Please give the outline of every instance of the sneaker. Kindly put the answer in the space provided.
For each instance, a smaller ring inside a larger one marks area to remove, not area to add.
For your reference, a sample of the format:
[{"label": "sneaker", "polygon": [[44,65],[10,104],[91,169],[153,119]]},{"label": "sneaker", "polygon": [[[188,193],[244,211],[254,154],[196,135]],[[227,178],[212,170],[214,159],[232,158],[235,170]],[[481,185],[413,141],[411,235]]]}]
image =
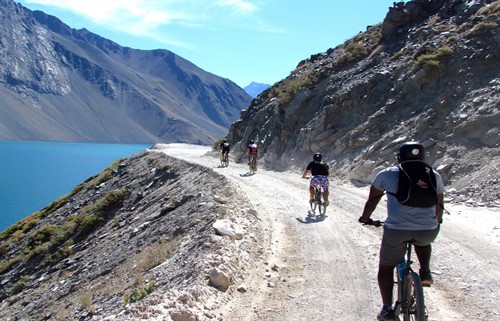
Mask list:
[{"label": "sneaker", "polygon": [[430,287],[433,283],[433,279],[431,273],[432,272],[428,269],[420,269],[419,272],[419,274],[422,284],[423,287]]},{"label": "sneaker", "polygon": [[377,320],[382,321],[394,321],[395,319],[395,314],[392,308],[385,308],[381,310],[381,311],[377,316]]}]

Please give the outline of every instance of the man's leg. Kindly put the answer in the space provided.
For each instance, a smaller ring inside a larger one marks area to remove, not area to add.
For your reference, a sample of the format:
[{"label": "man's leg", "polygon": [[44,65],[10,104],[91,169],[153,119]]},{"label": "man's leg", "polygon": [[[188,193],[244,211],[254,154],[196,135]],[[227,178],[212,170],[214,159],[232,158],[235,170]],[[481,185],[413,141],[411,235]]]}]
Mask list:
[{"label": "man's leg", "polygon": [[415,252],[419,261],[421,270],[422,269],[427,269],[427,271],[430,267],[430,263],[432,248],[430,244],[426,246],[419,246],[415,245],[414,248],[415,248]]},{"label": "man's leg", "polygon": [[378,278],[378,282],[381,295],[383,303],[383,305],[392,306],[393,298],[394,271],[394,267],[385,265],[379,265]]},{"label": "man's leg", "polygon": [[419,275],[423,286],[427,287],[433,285],[433,280],[432,275],[430,269],[430,263],[432,251],[431,243],[435,240],[440,230],[438,226],[438,228],[434,230],[424,231],[417,231],[415,237],[417,241],[414,245],[416,255],[419,261],[420,265]]},{"label": "man's leg", "polygon": [[309,188],[310,196],[310,200],[314,200],[314,187],[310,185]]},{"label": "man's leg", "polygon": [[328,206],[329,204],[329,190],[325,190],[324,193],[325,206]]},{"label": "man's leg", "polygon": [[420,265],[419,275],[423,286],[425,287],[429,287],[433,284],[433,280],[432,275],[430,269],[430,263],[432,248],[430,244],[426,246],[414,246]]}]

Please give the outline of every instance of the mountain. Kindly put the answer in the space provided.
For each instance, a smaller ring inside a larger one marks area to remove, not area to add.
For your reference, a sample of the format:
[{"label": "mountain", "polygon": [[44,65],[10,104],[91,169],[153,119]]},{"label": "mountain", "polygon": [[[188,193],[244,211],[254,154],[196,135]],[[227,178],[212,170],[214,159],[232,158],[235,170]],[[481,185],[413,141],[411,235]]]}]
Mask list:
[{"label": "mountain", "polygon": [[[427,151],[427,160],[438,168],[450,190],[449,197],[464,200],[474,196],[481,197],[481,190],[495,190],[498,185],[500,119],[500,56],[499,29],[500,1],[486,1],[436,0],[432,1],[414,1],[395,3],[381,24],[372,26],[339,46],[301,61],[288,77],[276,83],[253,100],[248,109],[242,111],[240,119],[231,126],[228,137],[239,157],[246,143],[252,138],[259,143],[259,162],[275,170],[303,168],[316,152],[321,152],[325,160],[330,164],[336,179],[362,185],[368,184],[379,169],[394,162],[394,152],[399,143],[413,139],[422,141]],[[484,201],[498,204],[498,200],[485,197]],[[482,187],[472,192],[471,186]]]},{"label": "mountain", "polygon": [[259,94],[271,86],[268,84],[266,84],[251,82],[249,85],[243,88],[247,94],[254,98],[258,96]]},{"label": "mountain", "polygon": [[[0,233],[0,319],[11,320],[235,320],[245,318],[278,320],[284,311],[280,307],[267,304],[270,300],[298,310],[324,308],[327,316],[336,315],[329,295],[325,301],[318,294],[318,283],[325,283],[318,275],[338,275],[346,283],[328,281],[322,289],[331,287],[344,308],[347,296],[359,304],[341,315],[340,320],[361,320],[353,316],[361,306],[375,306],[375,301],[359,300],[359,293],[370,297],[370,291],[357,285],[370,281],[375,292],[376,245],[380,240],[380,233],[355,224],[362,207],[359,189],[351,188],[350,183],[366,186],[378,170],[395,162],[395,150],[400,142],[413,138],[421,140],[427,148],[427,159],[440,172],[446,183],[446,203],[458,203],[476,206],[474,213],[463,213],[460,205],[440,241],[439,266],[446,268],[435,289],[450,296],[436,295],[444,303],[433,307],[436,312],[446,306],[462,320],[471,314],[482,320],[489,320],[494,313],[495,299],[484,284],[496,284],[494,278],[473,280],[477,291],[457,290],[457,280],[475,264],[489,264],[497,242],[493,215],[479,215],[485,206],[498,208],[500,92],[498,25],[500,21],[500,2],[449,0],[424,1],[416,0],[392,6],[382,24],[373,26],[337,47],[301,61],[290,76],[267,89],[241,114],[241,119],[230,127],[228,139],[233,144],[231,164],[243,157],[242,150],[248,139],[257,139],[260,146],[259,163],[276,171],[259,171],[254,178],[240,175],[243,164],[232,165],[216,174],[212,165],[218,163],[217,152],[201,166],[163,155],[159,145],[125,160],[120,160],[101,173],[81,183],[71,193]],[[303,226],[295,219],[307,202],[307,187],[296,182],[315,151],[320,151],[333,170],[334,204],[328,221],[310,221]],[[223,312],[217,310],[232,298],[241,304]],[[337,244],[342,255],[333,256],[325,249]],[[474,259],[457,261],[456,252],[468,248],[463,257]],[[487,251],[476,256],[469,255],[478,247]],[[313,238],[317,232],[328,234],[328,238]],[[457,297],[465,297],[474,304],[466,304]],[[346,271],[339,270],[342,263],[350,268]],[[238,307],[251,314],[238,314]],[[317,265],[326,268],[322,271],[312,269]],[[465,243],[478,237],[477,243]]]},{"label": "mountain", "polygon": [[215,139],[224,135],[232,122],[237,119],[241,110],[249,105],[251,97],[233,82],[204,71],[185,59],[167,50],[140,50],[124,47],[83,29],[79,30],[71,29],[57,18],[38,11],[33,12],[10,0],[0,0],[0,12],[2,24],[0,31],[0,92],[1,100],[0,139],[11,140],[98,141],[140,143],[163,142],[183,142],[203,144],[212,144]]}]

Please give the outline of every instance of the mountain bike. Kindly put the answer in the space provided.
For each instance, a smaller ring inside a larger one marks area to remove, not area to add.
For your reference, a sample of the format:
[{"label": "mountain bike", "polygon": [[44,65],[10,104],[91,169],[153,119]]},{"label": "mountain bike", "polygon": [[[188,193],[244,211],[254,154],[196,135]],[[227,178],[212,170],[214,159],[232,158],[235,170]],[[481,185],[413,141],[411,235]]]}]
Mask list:
[{"label": "mountain bike", "polygon": [[[394,311],[396,316],[396,321],[426,321],[428,316],[427,315],[425,306],[423,289],[421,280],[419,276],[411,267],[412,261],[411,259],[412,241],[407,241],[406,259],[397,266],[396,272],[397,286],[397,300],[394,307]],[[402,267],[401,264],[405,264]]]},{"label": "mountain bike", "polygon": [[322,185],[318,183],[318,185],[314,187],[314,197],[313,201],[310,201],[310,206],[313,214],[316,214],[316,210],[317,208],[320,216],[324,216],[326,212],[326,208],[324,196],[324,190]]},{"label": "mountain bike", "polygon": [[229,160],[228,153],[223,153],[221,156],[221,166],[224,167],[228,167],[229,163]]},{"label": "mountain bike", "polygon": [[249,173],[254,175],[257,170],[257,164],[256,155],[250,154],[249,157]]},{"label": "mountain bike", "polygon": [[[423,288],[421,280],[418,274],[412,269],[411,265],[413,262],[411,258],[412,249],[413,245],[413,241],[408,241],[407,244],[406,256],[403,262],[399,263],[395,271],[397,283],[397,299],[394,306],[395,318],[396,321],[427,321],[428,317],[425,305],[424,298]],[[364,224],[379,227],[383,225],[384,221],[374,220],[370,220]]]}]

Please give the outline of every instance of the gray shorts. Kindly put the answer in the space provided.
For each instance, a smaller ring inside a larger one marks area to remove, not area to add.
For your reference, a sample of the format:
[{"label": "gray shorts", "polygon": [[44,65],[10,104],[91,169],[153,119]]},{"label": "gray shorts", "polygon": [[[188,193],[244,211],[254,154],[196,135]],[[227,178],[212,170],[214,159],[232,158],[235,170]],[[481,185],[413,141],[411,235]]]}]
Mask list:
[{"label": "gray shorts", "polygon": [[397,230],[384,227],[384,230],[380,252],[380,265],[395,266],[403,260],[406,250],[406,241],[413,240],[413,244],[419,246],[425,246],[431,244],[436,238],[439,232],[439,228],[432,230]]}]

